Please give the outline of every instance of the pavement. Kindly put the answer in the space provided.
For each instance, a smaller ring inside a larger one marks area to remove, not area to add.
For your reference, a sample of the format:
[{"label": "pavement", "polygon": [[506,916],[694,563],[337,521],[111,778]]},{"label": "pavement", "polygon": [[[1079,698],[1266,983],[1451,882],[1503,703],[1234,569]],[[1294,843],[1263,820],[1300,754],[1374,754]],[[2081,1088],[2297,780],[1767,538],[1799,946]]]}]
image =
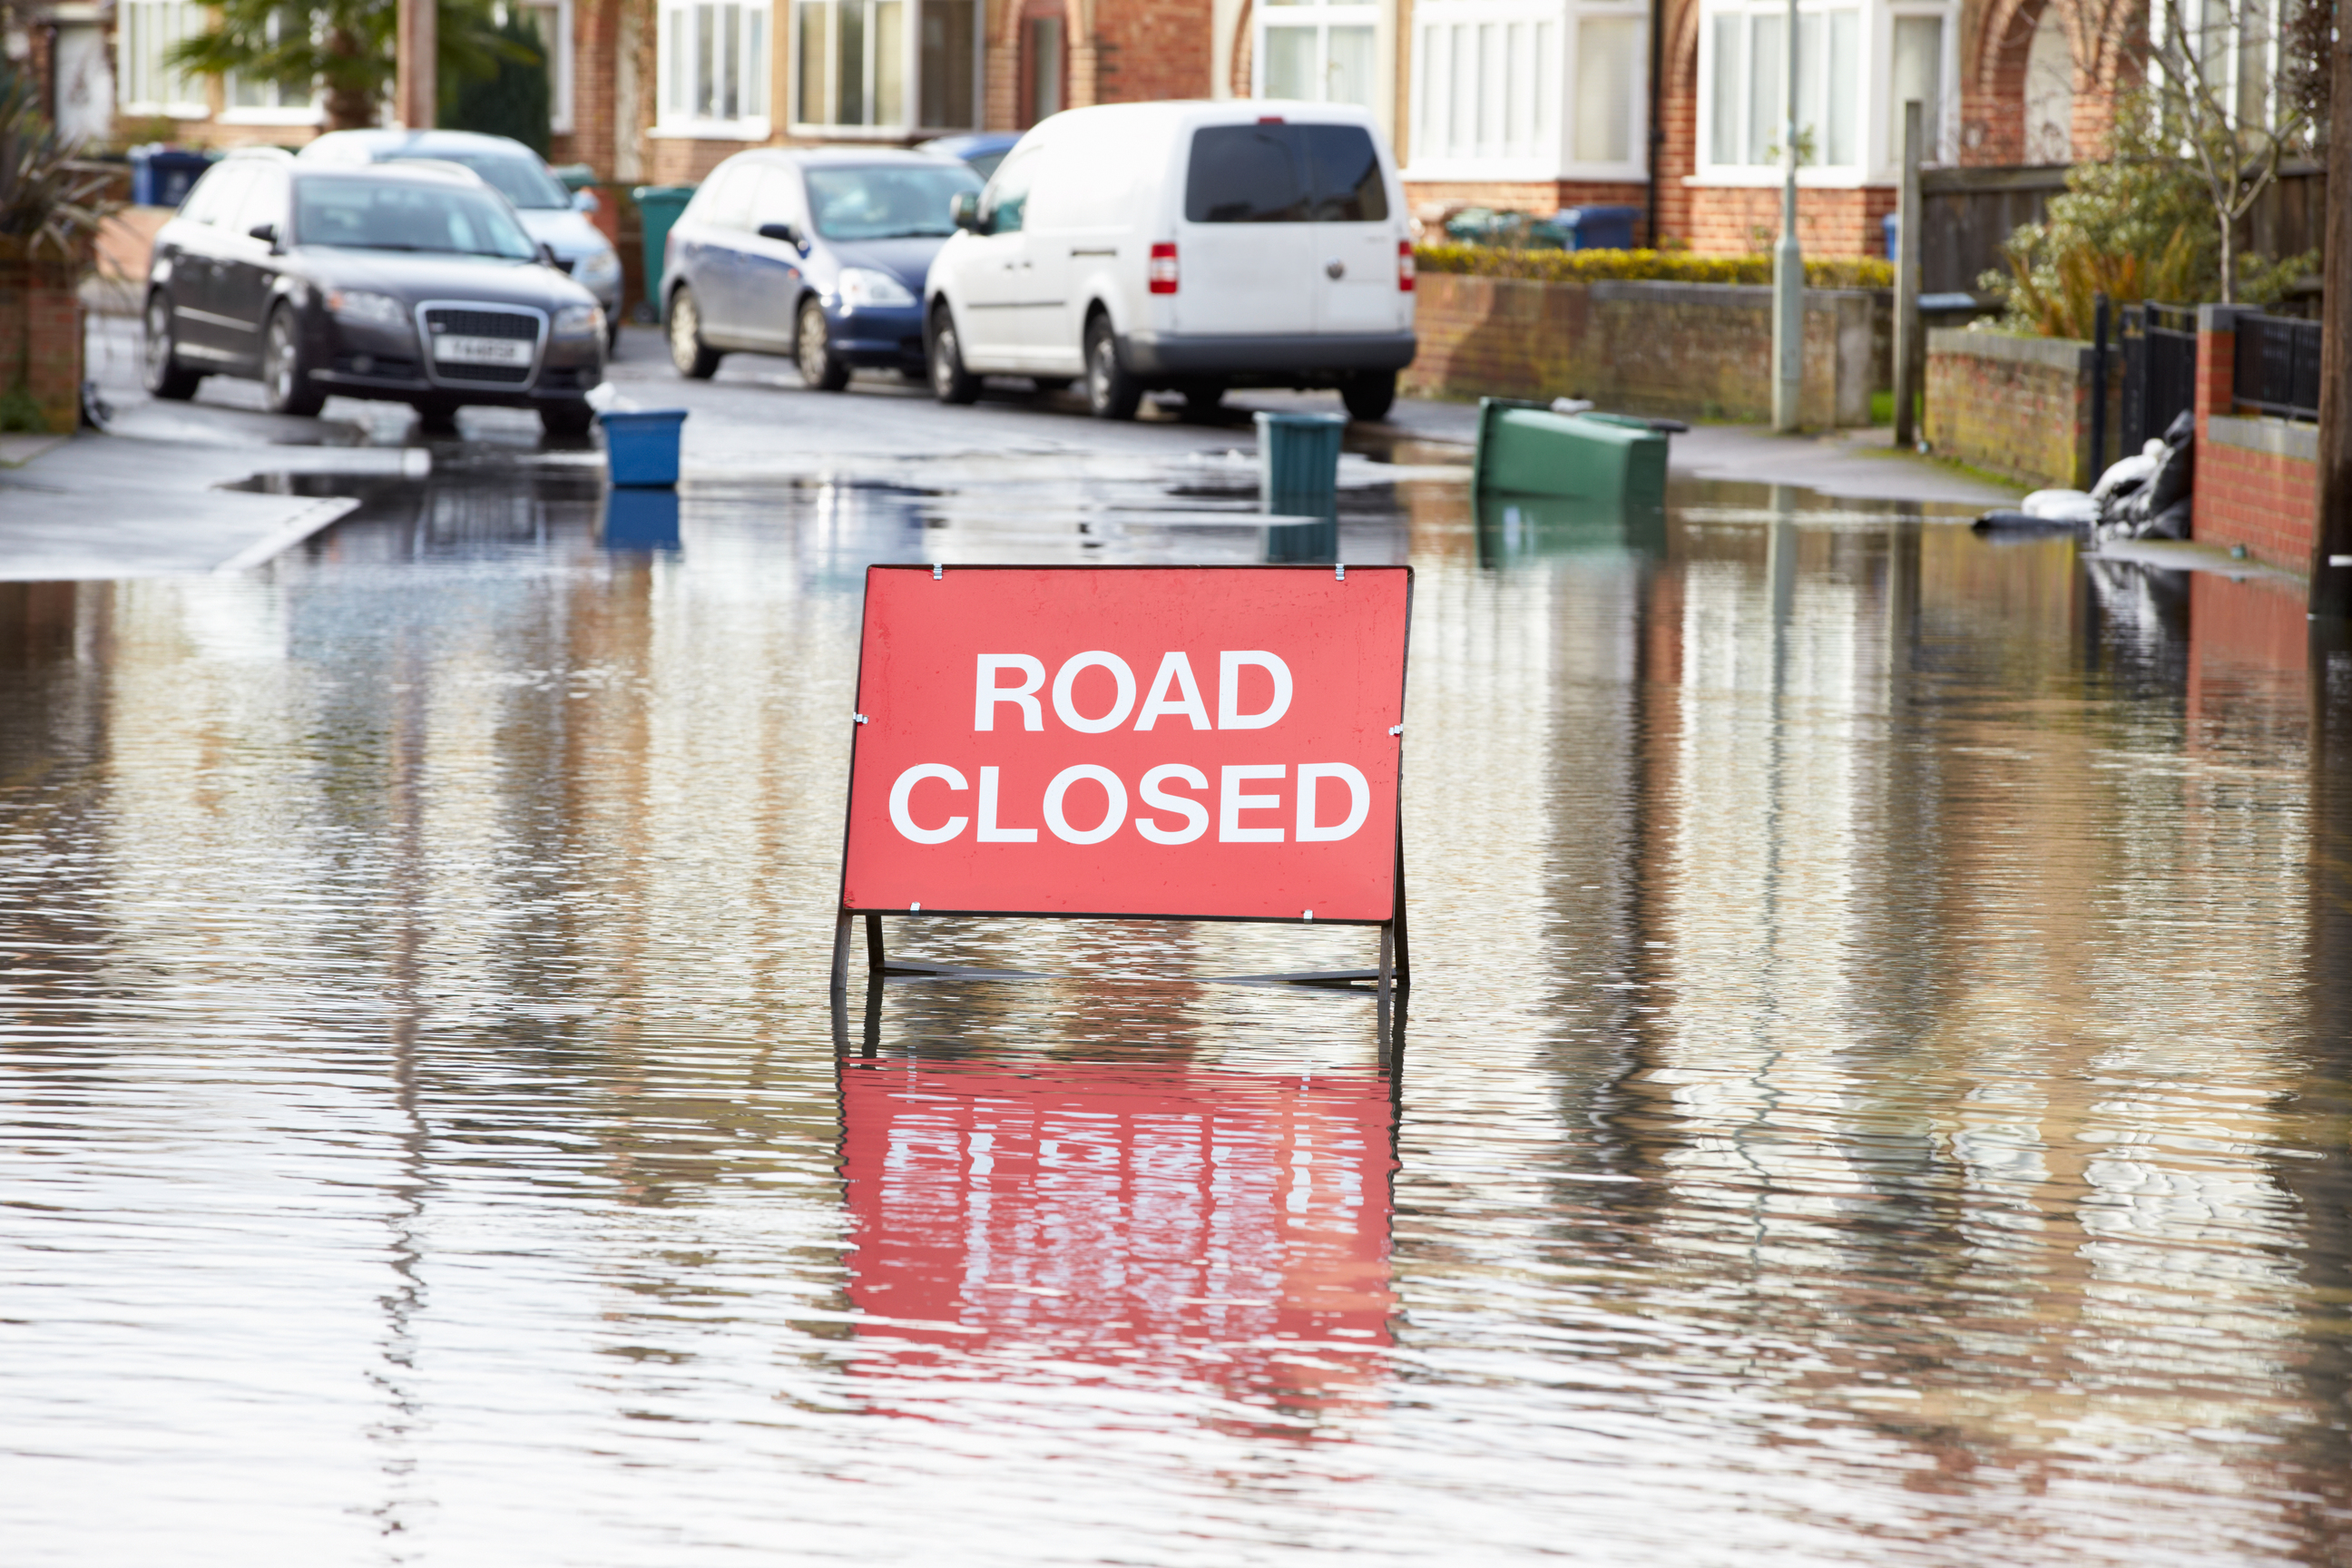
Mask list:
[{"label": "pavement", "polygon": [[[528,411],[467,409],[456,437],[425,437],[405,406],[332,399],[318,420],[268,415],[257,384],[213,377],[191,403],[156,403],[139,387],[138,322],[125,314],[91,314],[90,370],[107,409],[104,430],[67,438],[12,437],[0,446],[0,580],[57,580],[245,570],[341,518],[359,502],[335,492],[334,477],[420,476],[450,463],[593,466],[593,442],[546,440]],[[809,392],[787,359],[735,353],[709,383],[677,378],[657,331],[630,328],[610,373],[617,393],[638,407],[687,407],[682,466],[688,485],[757,485],[839,477],[956,490],[964,507],[1053,510],[1052,491],[1086,491],[1090,513],[1131,505],[1161,525],[1183,521],[1169,505],[1196,486],[1206,520],[1231,521],[1231,496],[1255,484],[1255,411],[1338,408],[1332,395],[1243,391],[1209,420],[1188,421],[1175,404],[1150,403],[1132,424],[1095,421],[1075,392],[1039,395],[1019,381],[992,384],[976,405],[949,408],[898,374],[860,374],[845,394]],[[1783,438],[1752,427],[1703,425],[1674,438],[1671,461],[1678,478],[1705,484],[1779,486],[1832,501],[1914,505],[1955,516],[2014,500],[2017,493],[1892,447],[1885,431]],[[1477,418],[1475,405],[1401,399],[1386,423],[1350,426],[1339,480],[1350,489],[1412,478],[1465,482]]]}]

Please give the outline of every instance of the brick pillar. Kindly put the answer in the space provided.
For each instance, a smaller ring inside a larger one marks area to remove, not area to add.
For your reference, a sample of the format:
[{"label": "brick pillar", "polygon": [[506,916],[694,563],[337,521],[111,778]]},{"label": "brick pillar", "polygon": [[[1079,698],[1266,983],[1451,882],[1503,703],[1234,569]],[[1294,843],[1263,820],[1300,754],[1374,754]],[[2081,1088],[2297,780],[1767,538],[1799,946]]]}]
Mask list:
[{"label": "brick pillar", "polygon": [[[2234,410],[2235,322],[2241,308],[2210,304],[2198,306],[2194,411],[2197,448],[2200,463],[2210,449],[2207,423],[2213,415],[2230,416]],[[2206,538],[2214,508],[2221,500],[2218,486],[2193,485],[2191,538]]]}]

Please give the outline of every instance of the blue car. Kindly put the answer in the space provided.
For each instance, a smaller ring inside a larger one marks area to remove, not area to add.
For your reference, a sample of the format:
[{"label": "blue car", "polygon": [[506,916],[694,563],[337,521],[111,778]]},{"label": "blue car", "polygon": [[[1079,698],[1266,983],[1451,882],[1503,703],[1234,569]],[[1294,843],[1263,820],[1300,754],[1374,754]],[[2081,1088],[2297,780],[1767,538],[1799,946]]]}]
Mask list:
[{"label": "blue car", "polygon": [[662,306],[673,362],[680,375],[708,379],[730,350],[790,354],[810,388],[838,392],[856,368],[894,368],[915,379],[927,374],[921,302],[930,259],[955,230],[951,211],[956,196],[981,191],[981,178],[960,161],[899,151],[759,149],[727,159],[701,185],[667,236]]},{"label": "blue car", "polygon": [[1019,132],[982,132],[939,138],[919,143],[915,151],[955,158],[968,164],[984,181],[991,177],[1024,133]]}]

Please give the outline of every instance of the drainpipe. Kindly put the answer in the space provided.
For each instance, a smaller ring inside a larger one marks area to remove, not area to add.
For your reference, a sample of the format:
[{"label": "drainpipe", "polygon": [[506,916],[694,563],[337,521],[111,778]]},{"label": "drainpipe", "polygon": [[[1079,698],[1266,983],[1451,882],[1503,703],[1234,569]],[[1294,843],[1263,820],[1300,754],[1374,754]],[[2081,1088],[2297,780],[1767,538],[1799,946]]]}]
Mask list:
[{"label": "drainpipe", "polygon": [[1651,0],[1649,57],[1647,195],[1646,243],[1652,249],[1659,248],[1660,167],[1664,142],[1661,104],[1665,0]]},{"label": "drainpipe", "polygon": [[1799,0],[1789,0],[1783,41],[1786,79],[1786,111],[1783,134],[1783,184],[1781,233],[1775,249],[1772,330],[1774,429],[1782,434],[1799,429],[1801,388],[1804,269],[1798,233],[1798,64]]}]

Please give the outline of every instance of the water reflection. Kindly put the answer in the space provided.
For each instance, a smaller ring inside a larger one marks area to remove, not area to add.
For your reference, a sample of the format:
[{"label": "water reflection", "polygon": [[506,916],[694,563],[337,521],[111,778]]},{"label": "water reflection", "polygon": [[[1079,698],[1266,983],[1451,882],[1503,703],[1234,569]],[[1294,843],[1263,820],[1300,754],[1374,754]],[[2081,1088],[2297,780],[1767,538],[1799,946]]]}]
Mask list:
[{"label": "water reflection", "polygon": [[302,1561],[714,1562],[764,1549],[814,1562],[1373,1561],[2328,1563],[2352,1551],[2344,1303],[2352,1289],[2352,649],[2307,630],[2294,585],[2084,559],[2065,538],[1994,545],[1935,520],[1728,486],[1678,492],[1663,523],[1492,507],[1440,477],[1342,497],[1338,558],[1417,565],[1405,823],[1416,942],[1412,1072],[1400,1079],[1370,1000],[1170,979],[1365,963],[1360,932],[941,920],[908,939],[924,958],[1093,978],[854,989],[838,1053],[826,985],[860,577],[867,561],[1258,559],[1264,522],[1202,477],[1058,475],[1032,509],[1000,471],[678,491],[674,541],[630,548],[593,477],[560,466],[383,483],[339,527],[257,577],[0,587],[0,1073],[6,1075],[0,1529],[27,1561],[229,1561],[266,1527]]},{"label": "water reflection", "polygon": [[[909,1384],[1007,1376],[1166,1384],[1213,1397],[1264,1431],[1311,1430],[1318,1412],[1378,1404],[1394,1301],[1387,1270],[1393,1134],[1391,1082],[1374,1074],[1292,1075],[1208,1068],[1171,1060],[850,1058],[842,1067],[843,1170],[854,1238],[847,1294],[877,1353],[856,1363],[860,1375]],[[872,1395],[877,1408],[952,1391],[905,1385]]]}]

